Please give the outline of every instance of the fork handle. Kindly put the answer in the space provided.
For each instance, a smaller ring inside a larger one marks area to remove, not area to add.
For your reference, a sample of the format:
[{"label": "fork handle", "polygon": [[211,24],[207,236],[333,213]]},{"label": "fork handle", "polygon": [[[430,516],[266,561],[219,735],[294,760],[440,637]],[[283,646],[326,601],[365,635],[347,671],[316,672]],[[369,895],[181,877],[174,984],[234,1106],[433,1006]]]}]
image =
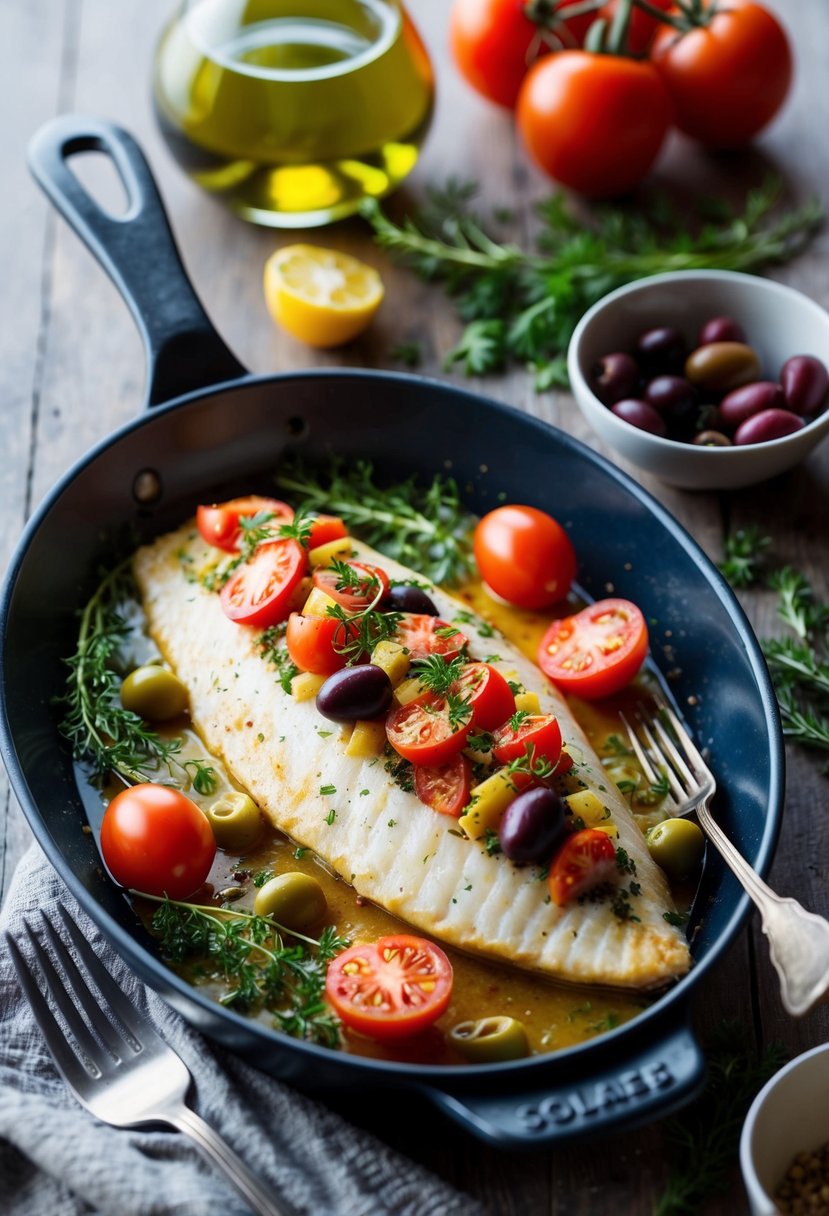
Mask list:
[{"label": "fork handle", "polygon": [[219,1168],[251,1207],[256,1216],[296,1216],[296,1209],[285,1200],[276,1200],[273,1195],[218,1133],[194,1111],[183,1105],[164,1112],[164,1120],[192,1139],[205,1157]]},{"label": "fork handle", "polygon": [[829,921],[808,911],[796,899],[778,896],[757,874],[737,850],[712,817],[706,801],[698,806],[697,814],[704,831],[760,911],[763,931],[768,938],[770,958],[778,974],[782,1001],[788,1013],[800,1017],[829,994]]}]

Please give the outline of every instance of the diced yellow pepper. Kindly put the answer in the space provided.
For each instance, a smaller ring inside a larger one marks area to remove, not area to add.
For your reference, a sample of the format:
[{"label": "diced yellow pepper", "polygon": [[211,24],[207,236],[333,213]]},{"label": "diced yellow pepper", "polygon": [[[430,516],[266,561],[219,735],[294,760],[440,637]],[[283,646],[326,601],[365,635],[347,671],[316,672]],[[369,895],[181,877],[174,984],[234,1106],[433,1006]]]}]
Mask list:
[{"label": "diced yellow pepper", "polygon": [[371,655],[371,663],[385,671],[394,687],[400,684],[408,673],[411,661],[410,655],[401,644],[388,640],[382,640],[376,644]]},{"label": "diced yellow pepper", "polygon": [[587,790],[582,790],[565,796],[564,800],[570,808],[574,817],[579,818],[584,822],[585,827],[604,828],[608,826],[614,826],[609,809],[593,791]]},{"label": "diced yellow pepper", "polygon": [[347,559],[352,555],[352,548],[353,542],[351,537],[347,536],[326,543],[310,550],[308,554],[309,563],[313,567],[327,567],[334,558]]},{"label": "diced yellow pepper", "polygon": [[515,702],[516,710],[522,711],[531,715],[537,715],[541,713],[540,700],[537,693],[530,691],[526,691],[515,695]]},{"label": "diced yellow pepper", "polygon": [[420,681],[416,678],[411,678],[403,681],[394,691],[394,700],[396,704],[400,706],[408,704],[425,693]]},{"label": "diced yellow pepper", "polygon": [[387,740],[384,721],[370,720],[358,720],[355,724],[349,741],[345,749],[345,754],[352,757],[365,758],[373,757],[382,754]]},{"label": "diced yellow pepper", "polygon": [[327,676],[307,672],[298,674],[291,680],[291,694],[295,700],[300,702],[309,700],[315,697],[326,680]]},{"label": "diced yellow pepper", "polygon": [[514,800],[518,793],[507,770],[503,767],[472,789],[470,799],[471,805],[469,810],[458,819],[458,826],[469,838],[477,839],[483,836],[488,828],[496,831],[501,818],[508,805]]},{"label": "diced yellow pepper", "polygon": [[336,601],[318,587],[313,587],[302,608],[303,615],[315,617],[327,617],[331,615],[328,609],[336,607]]}]

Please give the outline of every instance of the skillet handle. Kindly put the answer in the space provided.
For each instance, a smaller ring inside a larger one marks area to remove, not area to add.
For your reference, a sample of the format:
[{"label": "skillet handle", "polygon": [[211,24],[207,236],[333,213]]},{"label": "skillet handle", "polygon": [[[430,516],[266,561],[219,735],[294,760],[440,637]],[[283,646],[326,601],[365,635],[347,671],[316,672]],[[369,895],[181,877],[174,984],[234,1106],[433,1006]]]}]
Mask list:
[{"label": "skillet handle", "polygon": [[[78,115],[62,115],[48,122],[33,136],[28,149],[29,166],[37,182],[108,273],[132,311],[145,345],[148,362],[147,406],[152,406],[190,391],[246,376],[247,372],[218,335],[191,286],[179,254],[153,175],[139,146],[125,130],[105,120]],[[129,199],[126,213],[115,217],[101,208],[66,163],[72,155],[91,150],[107,154],[119,174]]]},{"label": "skillet handle", "polygon": [[451,1093],[425,1086],[425,1093],[443,1112],[477,1136],[505,1149],[542,1149],[568,1141],[626,1131],[668,1115],[696,1096],[703,1086],[706,1068],[704,1056],[690,1027],[686,1024],[643,1028],[649,1039],[638,1051],[625,1051],[623,1060],[609,1051],[588,1073],[558,1069],[553,1056],[547,1072],[550,1084],[540,1086],[534,1075],[538,1062],[527,1072],[528,1088],[522,1091],[514,1073],[502,1088],[490,1065],[487,1079],[478,1090],[455,1088]]}]

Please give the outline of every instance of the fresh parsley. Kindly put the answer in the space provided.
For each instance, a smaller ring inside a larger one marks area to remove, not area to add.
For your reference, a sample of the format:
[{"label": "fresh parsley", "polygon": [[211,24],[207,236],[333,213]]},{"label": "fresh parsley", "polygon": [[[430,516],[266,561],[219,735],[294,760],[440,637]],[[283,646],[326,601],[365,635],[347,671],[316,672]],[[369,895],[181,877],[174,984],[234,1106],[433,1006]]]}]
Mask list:
[{"label": "fresh parsley", "polygon": [[[624,207],[617,204],[595,207],[590,220],[570,209],[563,193],[554,195],[539,207],[540,234],[537,253],[494,239],[474,209],[475,185],[450,180],[444,188],[429,190],[425,206],[401,225],[393,223],[375,199],[366,200],[361,208],[381,246],[399,255],[425,279],[442,283],[452,297],[467,328],[446,362],[460,365],[469,376],[498,372],[514,361],[534,369],[538,389],[567,384],[565,352],[574,327],[588,308],[613,288],[642,277],[666,271],[713,268],[749,271],[796,256],[814,236],[825,217],[819,201],[813,198],[797,209],[779,212],[782,182],[774,177],[748,192],[740,212],[721,208],[716,218],[704,218],[690,234],[688,216],[662,195]],[[696,200],[695,214],[706,217],[705,200]]]}]

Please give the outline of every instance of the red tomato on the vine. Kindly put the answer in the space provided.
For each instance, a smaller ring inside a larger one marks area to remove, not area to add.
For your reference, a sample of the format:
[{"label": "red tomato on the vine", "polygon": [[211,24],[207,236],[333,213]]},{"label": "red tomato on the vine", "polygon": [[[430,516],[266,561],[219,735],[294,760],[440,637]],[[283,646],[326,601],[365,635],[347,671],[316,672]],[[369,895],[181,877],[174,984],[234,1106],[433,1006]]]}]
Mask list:
[{"label": "red tomato on the vine", "polygon": [[656,37],[650,58],[662,76],[674,102],[676,124],[684,133],[712,148],[736,148],[748,142],[771,121],[787,96],[792,76],[792,56],[788,38],[780,23],[766,8],[749,0],[728,0],[728,4],[714,6],[711,0],[703,0],[706,23],[683,34],[665,26]]},{"label": "red tomato on the vine", "polygon": [[[450,46],[457,66],[467,83],[486,98],[509,109],[514,107],[523,80],[530,66],[550,49],[542,28],[532,17],[534,11],[542,15],[543,5],[526,0],[455,0],[450,17]],[[578,47],[596,14],[588,13],[553,23],[552,30],[563,46]],[[561,9],[571,4],[572,0],[556,0],[555,9]]]},{"label": "red tomato on the vine", "polygon": [[541,169],[559,183],[583,195],[595,198],[611,197],[629,192],[645,177],[657,157],[672,121],[673,107],[667,85],[652,63],[612,55],[570,50],[546,57],[529,70],[517,100],[517,121],[526,146]]}]

